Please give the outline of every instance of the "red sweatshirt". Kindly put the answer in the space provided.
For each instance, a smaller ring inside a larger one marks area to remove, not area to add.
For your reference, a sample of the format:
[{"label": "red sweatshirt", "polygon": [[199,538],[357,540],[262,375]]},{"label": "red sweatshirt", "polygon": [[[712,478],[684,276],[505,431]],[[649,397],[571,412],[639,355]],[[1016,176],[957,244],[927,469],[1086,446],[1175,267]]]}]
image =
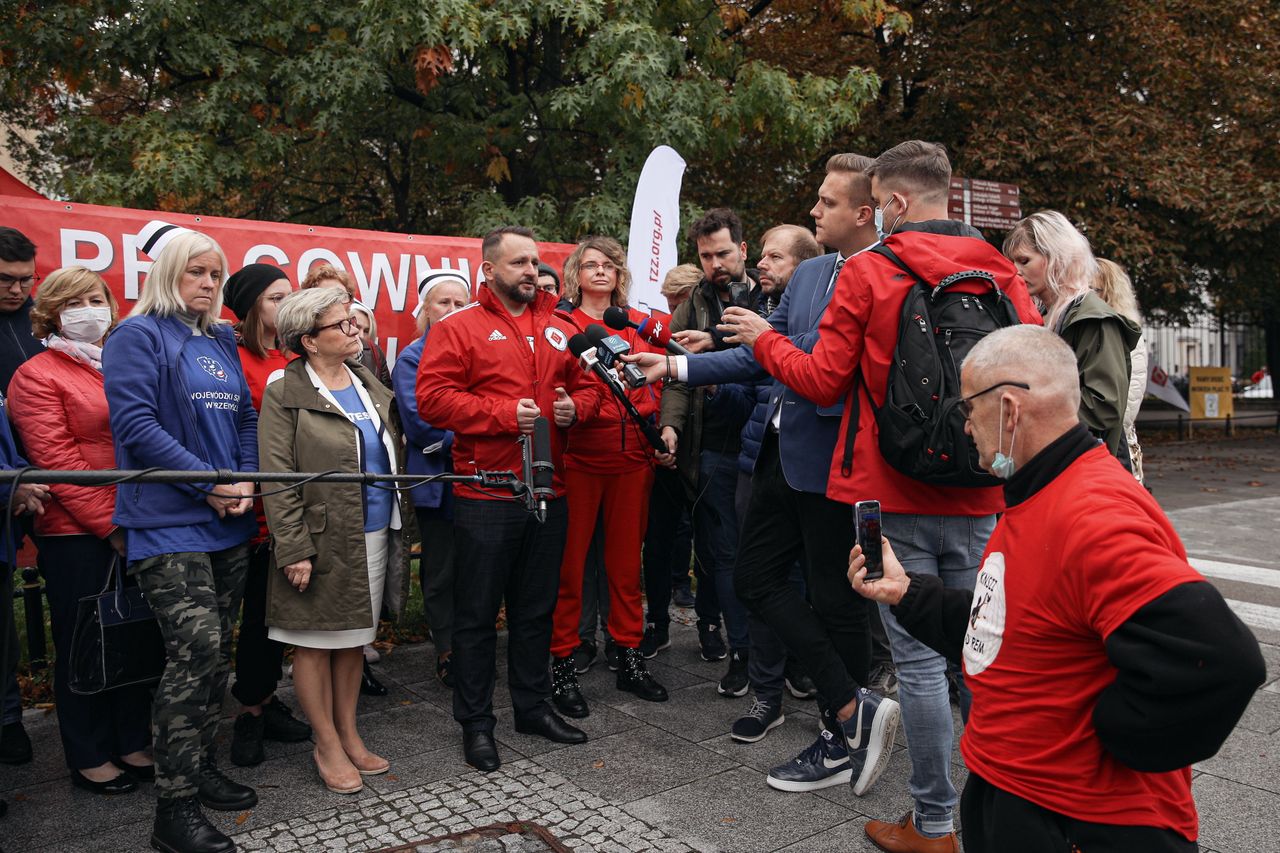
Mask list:
[{"label": "red sweatshirt", "polygon": [[[598,413],[590,419],[581,419],[570,435],[565,457],[566,467],[594,474],[622,474],[646,468],[652,463],[654,450],[619,401],[602,385],[602,403]],[[660,393],[658,385],[647,385],[638,389],[629,389],[629,397],[642,416],[649,417],[658,411]],[[614,332],[630,344],[633,352],[655,352],[659,351],[638,337],[634,328]],[[602,323],[579,308],[574,310],[571,316],[581,328]],[[628,313],[633,322],[640,323],[648,316],[630,307]]]},{"label": "red sweatshirt", "polygon": [[1099,694],[1117,679],[1117,670],[1107,656],[1106,639],[1145,605],[1180,585],[1204,580],[1187,562],[1184,547],[1160,506],[1101,445],[1081,455],[1050,483],[1003,515],[989,542],[977,580],[963,655],[965,680],[973,692],[972,711],[960,744],[967,767],[995,786],[1051,810],[1090,822],[1168,828],[1188,839],[1197,838],[1197,818],[1190,785],[1190,768],[1148,774],[1125,766],[1104,748],[1093,723]]},{"label": "red sweatshirt", "polygon": [[[554,486],[557,496],[563,495],[563,454],[567,431],[556,427],[552,416],[557,387],[563,387],[575,402],[578,423],[592,419],[601,405],[601,395],[607,392],[596,378],[585,374],[568,348],[568,338],[580,332],[571,319],[554,311],[557,298],[540,290],[535,302],[525,309],[531,317],[514,318],[488,287],[480,288],[476,302],[434,323],[420,362],[416,388],[419,417],[439,428],[454,431],[454,473],[471,474],[481,470],[522,472],[516,415],[517,401],[522,398],[533,398],[551,425],[552,458],[555,465]],[[509,495],[491,494],[471,484],[455,484],[456,496],[480,499],[509,499]]]},{"label": "red sweatshirt", "polygon": [[[880,455],[875,414],[865,401],[868,391],[878,407],[883,405],[889,368],[897,342],[903,304],[915,282],[888,259],[871,251],[852,256],[843,268],[819,328],[819,339],[810,355],[799,349],[786,337],[771,329],[758,338],[753,353],[762,367],[792,389],[823,407],[846,401],[839,440],[833,454],[827,496],[850,505],[861,500],[879,500],[885,512],[957,516],[984,516],[1002,511],[1004,504],[1001,487],[963,488],[934,486],[911,478],[893,469]],[[991,245],[974,237],[909,230],[891,235],[884,244],[927,281],[937,281],[957,271],[980,269],[992,272],[1024,323],[1041,325],[1040,316],[1013,265]],[[850,413],[859,412],[851,475],[843,475],[842,463]],[[981,292],[977,285],[959,285],[955,292]],[[864,381],[854,388],[854,375],[860,366]],[[860,407],[851,402],[855,391],[860,397]]]}]

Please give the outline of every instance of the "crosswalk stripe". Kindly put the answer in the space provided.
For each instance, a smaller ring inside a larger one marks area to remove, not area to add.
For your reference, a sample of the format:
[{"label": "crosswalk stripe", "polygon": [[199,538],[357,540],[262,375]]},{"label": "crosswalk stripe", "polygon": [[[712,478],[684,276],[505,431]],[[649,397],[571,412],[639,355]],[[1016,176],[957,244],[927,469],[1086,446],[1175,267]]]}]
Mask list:
[{"label": "crosswalk stripe", "polygon": [[1280,570],[1241,564],[1223,562],[1200,558],[1192,557],[1188,560],[1193,567],[1207,577],[1243,582],[1276,588],[1280,588]]},{"label": "crosswalk stripe", "polygon": [[1230,599],[1226,599],[1226,603],[1245,624],[1252,628],[1280,632],[1280,608],[1272,606],[1258,604]]}]

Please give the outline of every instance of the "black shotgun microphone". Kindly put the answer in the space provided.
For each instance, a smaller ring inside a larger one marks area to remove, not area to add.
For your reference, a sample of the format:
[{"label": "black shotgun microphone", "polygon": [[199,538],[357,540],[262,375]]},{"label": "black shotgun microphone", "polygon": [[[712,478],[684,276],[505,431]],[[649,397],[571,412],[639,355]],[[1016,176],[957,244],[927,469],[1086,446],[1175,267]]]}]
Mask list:
[{"label": "black shotgun microphone", "polygon": [[636,330],[639,336],[649,344],[665,349],[668,353],[676,355],[691,355],[692,353],[680,344],[671,339],[671,332],[669,327],[651,315],[639,324],[632,322],[626,310],[617,306],[609,306],[603,314],[604,323],[611,328],[617,330],[632,328]]},{"label": "black shotgun microphone", "polygon": [[553,485],[554,465],[552,460],[549,423],[545,417],[540,416],[534,419],[532,438],[532,497],[536,500],[539,520],[545,520],[547,501],[555,496]]},{"label": "black shotgun microphone", "polygon": [[583,369],[594,373],[607,386],[653,447],[662,454],[667,451],[666,445],[657,429],[638,411],[628,396],[615,374],[601,363],[596,352],[596,347],[584,333],[577,333],[569,339],[568,346],[571,352],[580,359]]}]

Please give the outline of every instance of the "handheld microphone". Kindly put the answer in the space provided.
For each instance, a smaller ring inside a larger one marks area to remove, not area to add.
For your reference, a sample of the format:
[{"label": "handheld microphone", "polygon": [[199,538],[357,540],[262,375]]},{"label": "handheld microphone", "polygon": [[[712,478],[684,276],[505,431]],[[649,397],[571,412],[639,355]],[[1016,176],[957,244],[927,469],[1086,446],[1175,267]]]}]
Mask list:
[{"label": "handheld microphone", "polygon": [[551,451],[549,423],[545,417],[541,416],[534,419],[532,438],[532,460],[531,464],[532,478],[532,497],[536,500],[539,519],[545,519],[547,501],[555,497],[553,488],[554,468]]},{"label": "handheld microphone", "polygon": [[595,347],[586,334],[578,333],[569,338],[568,345],[571,352],[580,359],[584,369],[592,372],[603,381],[652,446],[659,452],[666,453],[666,445],[657,429],[638,411],[614,374],[601,363]]},{"label": "handheld microphone", "polygon": [[[597,355],[606,368],[614,368],[619,362],[619,357],[631,351],[630,344],[619,335],[612,335],[600,324],[589,324],[585,331],[588,338],[597,348]],[[627,384],[632,388],[639,388],[647,384],[646,378],[639,368],[631,364],[623,364],[622,371]]]},{"label": "handheld microphone", "polygon": [[690,356],[692,353],[680,344],[672,340],[670,327],[651,315],[647,317],[639,324],[632,322],[626,310],[616,306],[611,306],[604,311],[603,319],[606,325],[615,330],[633,328],[641,338],[651,345],[665,349],[669,354]]}]

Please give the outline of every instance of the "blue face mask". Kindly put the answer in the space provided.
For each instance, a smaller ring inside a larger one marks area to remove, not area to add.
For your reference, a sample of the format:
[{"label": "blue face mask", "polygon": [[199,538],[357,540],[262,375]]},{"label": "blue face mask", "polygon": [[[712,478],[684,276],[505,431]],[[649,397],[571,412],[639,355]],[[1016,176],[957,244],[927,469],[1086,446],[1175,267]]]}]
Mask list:
[{"label": "blue face mask", "polygon": [[991,473],[998,478],[1007,480],[1014,474],[1016,466],[1013,456],[1017,425],[1015,423],[1011,439],[1011,443],[1009,455],[1005,455],[1002,451],[1004,399],[1001,399],[1000,414],[998,449],[992,461],[990,468]]},{"label": "blue face mask", "polygon": [[882,240],[887,236],[884,232],[883,227],[883,210],[877,206],[874,211],[874,224],[878,239]]},{"label": "blue face mask", "polygon": [[882,207],[875,210],[875,223],[878,237],[882,241],[891,236],[905,212],[905,206],[903,212],[898,215],[886,231],[884,221],[885,212],[889,206],[893,204],[896,199],[892,195],[888,202]]}]

